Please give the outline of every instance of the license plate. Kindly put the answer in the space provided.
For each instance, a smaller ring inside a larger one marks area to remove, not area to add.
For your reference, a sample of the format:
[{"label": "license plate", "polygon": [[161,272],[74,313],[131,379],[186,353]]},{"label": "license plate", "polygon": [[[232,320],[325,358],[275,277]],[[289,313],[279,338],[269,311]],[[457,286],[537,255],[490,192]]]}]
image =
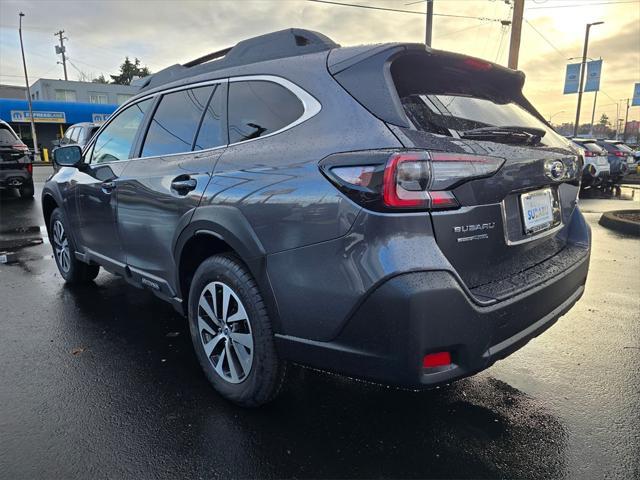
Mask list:
[{"label": "license plate", "polygon": [[529,192],[521,195],[520,199],[524,223],[524,229],[526,234],[536,233],[549,228],[553,223],[553,199],[550,187],[545,189]]}]

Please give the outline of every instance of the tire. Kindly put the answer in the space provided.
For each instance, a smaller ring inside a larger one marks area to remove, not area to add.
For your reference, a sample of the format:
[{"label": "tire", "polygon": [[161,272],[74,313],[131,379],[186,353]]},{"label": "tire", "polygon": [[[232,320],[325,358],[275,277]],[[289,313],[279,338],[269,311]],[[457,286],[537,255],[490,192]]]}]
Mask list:
[{"label": "tire", "polygon": [[[279,358],[276,351],[272,327],[261,294],[252,276],[238,258],[229,254],[211,256],[199,266],[194,276],[189,293],[189,326],[196,355],[207,378],[217,392],[227,399],[243,407],[255,407],[263,405],[276,397],[284,381],[287,364]],[[223,305],[223,299],[227,299],[227,309]]]},{"label": "tire", "polygon": [[23,198],[33,198],[34,196],[34,186],[32,182],[31,182],[20,188],[20,196]]},{"label": "tire", "polygon": [[74,254],[76,247],[71,237],[67,235],[68,230],[68,225],[60,208],[56,208],[52,213],[50,220],[50,238],[56,264],[61,275],[64,279],[66,283],[73,284],[87,283],[95,279],[99,272],[99,266],[95,265],[89,265],[76,259]]}]

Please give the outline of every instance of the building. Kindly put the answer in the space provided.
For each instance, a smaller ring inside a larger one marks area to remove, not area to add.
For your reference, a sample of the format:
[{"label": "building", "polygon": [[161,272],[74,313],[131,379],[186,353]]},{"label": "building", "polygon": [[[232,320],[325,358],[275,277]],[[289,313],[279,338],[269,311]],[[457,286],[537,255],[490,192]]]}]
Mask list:
[{"label": "building", "polygon": [[[32,101],[33,112],[37,133],[39,149],[46,148],[50,150],[54,146],[53,142],[61,138],[66,128],[75,123],[86,122],[102,123],[118,108],[116,104],[98,104],[90,103],[43,101]],[[29,109],[27,100],[0,98],[0,118],[10,124],[24,143],[33,149],[33,144],[30,123]]]},{"label": "building", "polygon": [[26,99],[26,87],[13,85],[0,84],[0,98],[19,99]]},{"label": "building", "polygon": [[[66,128],[73,124],[83,122],[101,123],[123,103],[136,94],[140,87],[134,86],[48,79],[39,79],[30,87],[36,132],[40,149],[44,148],[51,149],[55,141],[61,138]],[[33,148],[29,111],[25,87],[6,85],[0,85],[0,119],[9,123],[26,145]]]},{"label": "building", "polygon": [[30,88],[31,96],[33,101],[41,100],[48,101],[73,102],[120,105],[137,93],[139,87],[127,85],[107,84],[89,82],[71,81],[48,79],[38,79]]}]

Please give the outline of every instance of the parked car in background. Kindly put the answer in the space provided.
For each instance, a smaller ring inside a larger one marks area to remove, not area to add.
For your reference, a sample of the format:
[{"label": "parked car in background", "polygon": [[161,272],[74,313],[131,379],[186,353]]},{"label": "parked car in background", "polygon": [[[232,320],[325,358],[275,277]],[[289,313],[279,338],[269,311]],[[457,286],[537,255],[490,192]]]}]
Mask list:
[{"label": "parked car in background", "polygon": [[34,194],[34,187],[32,175],[33,171],[33,165],[28,147],[23,143],[15,132],[8,123],[0,120],[0,189],[17,189],[22,197],[32,198]]},{"label": "parked car in background", "polygon": [[556,133],[523,95],[524,74],[483,60],[414,44],[397,43],[342,48],[322,34],[300,29],[288,29],[248,40],[182,65],[175,65],[146,78],[139,94],[120,107],[83,150],[74,144],[56,149],[54,159],[62,168],[43,187],[42,210],[60,274],[68,282],[91,282],[101,267],[166,300],[187,317],[195,353],[206,376],[221,395],[243,406],[256,406],[271,400],[282,386],[288,361],[386,384],[416,389],[444,384],[486,369],[553,325],[582,296],[589,266],[591,235],[577,202],[583,160],[575,147]]},{"label": "parked car in background", "polygon": [[61,139],[53,142],[54,147],[64,146],[65,145],[76,144],[82,147],[86,145],[96,131],[100,128],[100,124],[88,122],[83,122],[69,126]]},{"label": "parked car in background", "polygon": [[610,171],[611,183],[618,185],[626,174],[635,173],[635,159],[632,150],[621,141],[617,140],[598,140],[597,144],[606,150],[608,154],[608,159],[610,166]]},{"label": "parked car in background", "polygon": [[582,186],[585,188],[594,187],[608,181],[610,176],[610,165],[608,159],[608,153],[604,148],[598,145],[596,139],[590,139],[572,138],[573,142],[583,149],[584,153],[584,164],[582,176]]}]

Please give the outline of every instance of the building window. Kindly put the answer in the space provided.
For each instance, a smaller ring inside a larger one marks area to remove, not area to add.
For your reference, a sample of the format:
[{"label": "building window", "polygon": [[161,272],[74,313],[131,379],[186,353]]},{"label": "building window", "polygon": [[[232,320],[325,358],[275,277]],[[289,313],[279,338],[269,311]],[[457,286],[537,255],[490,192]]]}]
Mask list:
[{"label": "building window", "polygon": [[58,101],[75,102],[77,101],[76,92],[73,90],[62,90],[56,89],[55,92],[55,99]]},{"label": "building window", "polygon": [[108,102],[108,95],[105,93],[103,93],[89,92],[89,101],[90,103],[101,104],[107,104]]},{"label": "building window", "polygon": [[126,101],[134,96],[133,94],[117,94],[117,104],[120,105],[126,102]]}]

